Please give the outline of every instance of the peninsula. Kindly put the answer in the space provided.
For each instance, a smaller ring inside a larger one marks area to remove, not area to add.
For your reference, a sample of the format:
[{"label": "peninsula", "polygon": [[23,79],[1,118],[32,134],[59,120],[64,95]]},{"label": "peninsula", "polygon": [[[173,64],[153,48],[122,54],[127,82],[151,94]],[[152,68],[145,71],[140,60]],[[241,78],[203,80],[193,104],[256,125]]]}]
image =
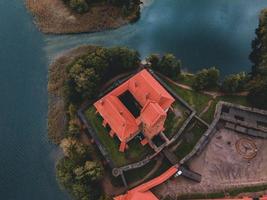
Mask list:
[{"label": "peninsula", "polygon": [[119,0],[110,1],[104,0],[105,1],[99,0],[92,1],[84,0],[26,0],[26,5],[33,15],[37,26],[42,32],[52,34],[66,34],[73,33],[96,32],[102,31],[110,29],[114,29],[132,22],[138,20],[140,13],[140,6],[141,2],[138,0],[129,0],[125,1]]}]

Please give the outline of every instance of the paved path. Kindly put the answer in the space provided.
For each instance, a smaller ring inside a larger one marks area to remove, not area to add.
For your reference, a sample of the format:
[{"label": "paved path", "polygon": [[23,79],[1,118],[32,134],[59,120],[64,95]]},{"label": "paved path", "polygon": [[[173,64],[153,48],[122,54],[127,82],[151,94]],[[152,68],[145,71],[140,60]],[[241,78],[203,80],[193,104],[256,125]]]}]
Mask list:
[{"label": "paved path", "polygon": [[214,99],[213,99],[209,100],[209,101],[206,107],[203,109],[199,115],[201,117],[207,112],[214,101]]}]

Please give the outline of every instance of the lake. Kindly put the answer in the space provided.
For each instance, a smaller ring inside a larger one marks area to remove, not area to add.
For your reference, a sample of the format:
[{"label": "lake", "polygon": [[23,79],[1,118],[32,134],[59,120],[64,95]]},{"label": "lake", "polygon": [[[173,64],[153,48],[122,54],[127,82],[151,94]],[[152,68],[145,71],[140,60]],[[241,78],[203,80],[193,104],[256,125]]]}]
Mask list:
[{"label": "lake", "polygon": [[267,2],[260,0],[198,0],[156,0],[150,6],[144,8],[141,18],[137,23],[123,27],[119,29],[100,33],[59,36],[50,36],[45,38],[45,42],[47,43],[46,50],[51,59],[58,52],[83,44],[93,44],[109,46],[116,45],[126,46],[138,50],[141,54],[143,58],[151,53],[161,53],[168,52],[172,53],[182,60],[184,69],[194,72],[204,67],[216,66],[221,69],[222,75],[239,72],[240,70],[249,71],[251,64],[249,61],[248,56],[251,51],[251,41],[255,36],[254,32],[258,24],[258,16],[261,9],[267,7]]},{"label": "lake", "polygon": [[189,71],[195,71],[204,67],[218,66],[224,75],[242,70],[248,71],[250,67],[248,56],[251,50],[250,45],[251,41],[254,37],[254,31],[258,23],[258,16],[261,9],[267,6],[267,1],[255,0],[156,0],[151,5],[144,8],[141,18],[137,23],[123,27],[119,29],[100,33],[58,36],[47,36],[37,31],[32,21],[31,15],[27,13],[22,0],[1,0],[0,5],[0,90],[1,94],[0,105],[0,191],[1,199],[8,200],[64,200],[69,199],[68,195],[60,189],[55,177],[55,161],[60,155],[59,150],[47,140],[47,74],[49,62],[61,52],[78,45],[93,44],[109,46],[116,45],[127,46],[138,50],[143,58],[151,53],[158,53],[169,52],[174,54],[182,60],[185,69]]}]

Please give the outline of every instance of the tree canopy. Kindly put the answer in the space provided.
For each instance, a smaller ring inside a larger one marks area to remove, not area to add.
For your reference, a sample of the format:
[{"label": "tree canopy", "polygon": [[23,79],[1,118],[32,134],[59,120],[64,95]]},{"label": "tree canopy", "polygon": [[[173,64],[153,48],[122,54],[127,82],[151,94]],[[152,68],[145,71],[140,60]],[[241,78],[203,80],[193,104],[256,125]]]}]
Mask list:
[{"label": "tree canopy", "polygon": [[140,0],[63,0],[65,4],[66,4],[74,11],[81,14],[88,12],[91,5],[92,6],[94,4],[101,3],[105,2],[105,3],[116,6],[121,7],[127,10],[131,10],[134,6],[138,5],[141,3]]},{"label": "tree canopy", "polygon": [[226,77],[225,78],[222,84],[222,90],[225,92],[229,93],[233,93],[238,92],[245,89],[247,81],[247,76],[245,72],[241,72],[237,74],[232,74]]},{"label": "tree canopy", "polygon": [[95,47],[86,52],[66,67],[66,73],[64,81],[64,99],[68,125],[66,128],[64,136],[66,138],[61,141],[60,146],[63,150],[64,156],[57,164],[57,177],[62,186],[64,186],[76,200],[94,200],[107,199],[103,193],[101,187],[99,185],[99,181],[103,176],[104,171],[102,165],[99,160],[95,155],[95,152],[90,145],[84,145],[78,140],[79,138],[81,129],[79,121],[77,117],[77,111],[83,100],[92,100],[97,96],[102,85],[112,78],[122,73],[132,71],[140,67],[140,57],[137,51],[122,47],[107,48]]},{"label": "tree canopy", "polygon": [[60,146],[62,147],[65,157],[60,160],[57,165],[57,177],[61,185],[65,187],[72,195],[75,199],[80,200],[98,200],[101,196],[101,191],[97,181],[103,177],[103,168],[101,164],[96,161],[92,161],[92,158],[90,158],[90,151],[89,147],[82,144],[78,141],[71,138],[66,138],[68,139],[63,139]]},{"label": "tree canopy", "polygon": [[253,81],[251,81],[250,85],[252,85],[249,91],[248,99],[252,105],[253,105],[260,108],[267,109],[267,79],[263,79],[259,77],[258,78],[254,78]]},{"label": "tree canopy", "polygon": [[197,72],[194,78],[192,86],[195,90],[200,90],[216,88],[214,87],[218,86],[219,76],[220,78],[220,73],[218,69],[214,67],[206,69],[204,69]]},{"label": "tree canopy", "polygon": [[138,52],[124,47],[104,48],[99,47],[93,52],[89,53],[78,59],[69,66],[68,67],[68,80],[66,80],[65,97],[66,102],[76,105],[80,103],[84,99],[92,99],[96,96],[97,92],[100,87],[102,82],[105,82],[109,79],[121,73],[130,71],[136,69],[140,66],[140,56]]},{"label": "tree canopy", "polygon": [[159,55],[155,54],[151,54],[147,59],[147,60],[150,64],[151,68],[173,79],[177,79],[178,76],[181,72],[181,61],[177,59],[176,58],[173,54],[168,54],[170,53],[166,54],[161,57]]},{"label": "tree canopy", "polygon": [[250,89],[248,97],[248,100],[256,107],[263,108],[267,109],[267,54],[267,9],[264,9],[261,13],[259,21],[259,25],[257,29],[256,30],[256,38],[253,40],[252,45],[252,52],[250,55],[250,59],[253,63],[251,77],[250,85]]},{"label": "tree canopy", "polygon": [[[69,7],[73,10],[74,10],[79,13],[84,13],[88,11],[89,10],[89,6],[86,0],[69,0],[68,3]],[[68,0],[64,0],[66,1]]]}]

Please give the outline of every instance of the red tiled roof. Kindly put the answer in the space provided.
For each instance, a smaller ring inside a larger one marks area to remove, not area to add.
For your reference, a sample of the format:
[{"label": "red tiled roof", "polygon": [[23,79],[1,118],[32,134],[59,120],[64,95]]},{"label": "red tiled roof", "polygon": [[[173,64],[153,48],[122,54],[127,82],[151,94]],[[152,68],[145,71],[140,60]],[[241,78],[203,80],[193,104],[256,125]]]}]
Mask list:
[{"label": "red tiled roof", "polygon": [[177,167],[173,166],[161,175],[158,177],[133,189],[127,192],[126,194],[115,197],[114,200],[158,200],[158,198],[152,193],[149,190],[156,186],[161,184],[167,180],[172,176],[178,171]]},{"label": "red tiled roof", "polygon": [[164,122],[166,118],[167,115],[165,111],[160,107],[158,103],[153,102],[149,101],[144,107],[141,112],[141,116],[142,122],[143,122],[145,127],[144,130],[144,134],[145,134],[150,138],[151,138],[158,133],[164,129]]},{"label": "red tiled roof", "polygon": [[[142,120],[147,123],[152,124],[156,122],[159,117],[164,115],[163,112],[167,110],[171,105],[174,101],[174,99],[153,77],[148,71],[144,69],[122,84],[109,93],[94,104],[97,110],[110,127],[115,133],[117,135],[121,142],[126,142],[130,139],[136,134],[140,131],[140,118],[135,118],[132,113],[128,110],[118,97],[124,93],[124,92],[129,91],[140,105],[142,108],[149,102],[155,102],[147,107],[143,112]],[[145,110],[148,109],[149,112]],[[149,114],[150,110],[152,112]]]},{"label": "red tiled roof", "polygon": [[110,95],[109,95],[94,104],[97,110],[103,118],[111,128],[116,134],[121,141],[126,141],[128,137],[136,133],[139,129],[137,125],[136,126],[135,118],[121,102],[117,97]]}]

